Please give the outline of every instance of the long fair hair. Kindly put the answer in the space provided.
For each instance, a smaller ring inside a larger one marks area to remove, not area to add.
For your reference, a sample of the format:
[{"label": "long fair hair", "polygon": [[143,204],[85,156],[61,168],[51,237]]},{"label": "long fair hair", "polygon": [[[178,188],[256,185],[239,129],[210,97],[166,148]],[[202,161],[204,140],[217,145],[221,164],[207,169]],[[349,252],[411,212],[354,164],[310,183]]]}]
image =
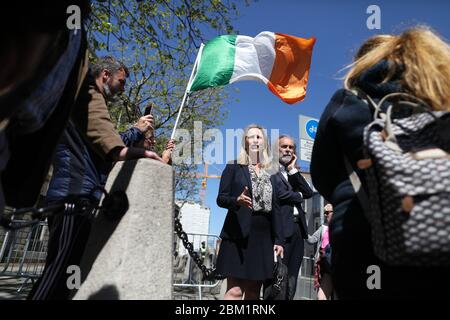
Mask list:
[{"label": "long fair hair", "polygon": [[270,150],[268,139],[264,129],[262,126],[255,124],[251,124],[244,129],[244,133],[242,139],[239,155],[237,161],[238,164],[244,165],[248,165],[251,163],[248,151],[248,145],[246,140],[248,132],[251,128],[256,128],[260,130],[264,139],[263,149],[259,151],[259,160],[262,168],[267,168],[271,165]]},{"label": "long fair hair", "polygon": [[427,26],[418,26],[405,31],[399,35],[378,35],[368,39],[357,52],[354,62],[349,66],[350,70],[344,78],[344,85],[346,89],[352,89],[357,79],[362,73],[382,60],[388,60],[390,67],[383,82],[389,82],[400,68],[405,68],[400,82],[405,92],[409,93],[425,101],[435,110],[450,110],[450,46]]}]

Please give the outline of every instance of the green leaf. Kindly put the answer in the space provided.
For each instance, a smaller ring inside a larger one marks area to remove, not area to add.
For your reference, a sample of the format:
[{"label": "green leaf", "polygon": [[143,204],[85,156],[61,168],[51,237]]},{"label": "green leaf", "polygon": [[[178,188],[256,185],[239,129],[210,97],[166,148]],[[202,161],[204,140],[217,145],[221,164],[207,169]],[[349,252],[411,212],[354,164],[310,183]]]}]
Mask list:
[{"label": "green leaf", "polygon": [[[124,130],[138,120],[141,111],[150,100],[156,105],[154,112],[158,151],[162,152],[173,127],[178,109],[189,77],[199,44],[213,34],[223,34],[238,33],[233,27],[232,20],[239,15],[237,8],[237,0],[224,1],[180,0],[128,1],[113,0],[112,1],[92,1],[92,24],[88,31],[89,47],[92,51],[92,56],[112,55],[123,60],[129,67],[131,74],[127,82],[126,91],[120,101],[110,106],[111,117],[119,130]],[[226,105],[232,102],[225,89],[211,89],[197,92],[191,96],[189,108],[184,109],[180,119],[180,128],[192,130],[195,121],[202,121],[204,130],[221,125],[228,115]],[[178,164],[175,166],[177,196],[197,198],[199,181],[182,173],[197,171],[196,165]],[[110,51],[106,53],[107,43]]]}]

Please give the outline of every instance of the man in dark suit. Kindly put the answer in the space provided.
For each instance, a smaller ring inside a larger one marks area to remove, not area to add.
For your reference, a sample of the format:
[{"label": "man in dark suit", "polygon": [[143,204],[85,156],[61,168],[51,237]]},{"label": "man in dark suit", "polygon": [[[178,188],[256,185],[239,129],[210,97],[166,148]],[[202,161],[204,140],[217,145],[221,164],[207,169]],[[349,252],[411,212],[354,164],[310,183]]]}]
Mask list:
[{"label": "man in dark suit", "polygon": [[282,232],[285,239],[285,249],[283,262],[287,265],[288,269],[289,280],[287,298],[291,301],[295,294],[298,275],[304,254],[304,241],[308,236],[305,213],[301,205],[304,200],[312,197],[313,192],[306,180],[303,178],[295,164],[297,159],[294,139],[286,135],[281,135],[278,140],[279,162],[279,171],[272,176],[275,183],[282,216]]}]

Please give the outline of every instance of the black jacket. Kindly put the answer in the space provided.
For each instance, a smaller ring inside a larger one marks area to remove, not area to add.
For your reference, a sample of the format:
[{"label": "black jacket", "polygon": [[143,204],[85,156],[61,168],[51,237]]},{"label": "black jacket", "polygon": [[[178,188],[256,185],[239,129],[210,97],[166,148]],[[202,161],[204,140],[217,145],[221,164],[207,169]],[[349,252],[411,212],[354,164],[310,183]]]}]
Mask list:
[{"label": "black jacket", "polygon": [[[362,151],[363,143],[363,133],[365,126],[373,121],[373,110],[361,99],[349,91],[342,89],[336,92],[322,114],[319,124],[312,153],[311,170],[312,180],[315,187],[323,197],[334,205],[334,212],[330,225],[330,241],[332,249],[333,283],[340,299],[347,299],[415,297],[422,292],[437,289],[436,284],[429,280],[429,274],[439,274],[441,283],[450,283],[448,268],[435,268],[391,267],[386,265],[374,255],[372,247],[370,227],[348,178],[344,162],[344,156],[348,158],[350,163],[359,176],[364,187],[365,176],[357,169],[356,162],[363,157]],[[387,71],[387,63],[382,61],[361,75],[355,85],[378,102],[386,94],[403,91],[395,76],[391,81],[381,82]],[[383,281],[383,290],[369,290],[366,283],[368,276],[366,268],[371,265],[376,265],[380,267]]]},{"label": "black jacket", "polygon": [[86,36],[83,29],[82,40],[77,59],[67,80],[65,88],[60,99],[51,115],[43,127],[34,132],[26,134],[19,134],[13,130],[14,126],[10,124],[6,132],[8,136],[10,156],[8,163],[2,174],[1,178],[6,204],[16,208],[31,206],[35,205],[40,193],[42,185],[47,175],[56,146],[67,124],[70,115],[74,107],[81,86],[88,70],[88,61]]},{"label": "black jacket", "polygon": [[[346,228],[352,236],[353,241],[355,236],[370,242],[370,230],[348,177],[344,161],[344,156],[348,158],[353,168],[364,182],[364,176],[357,168],[356,162],[363,158],[362,148],[363,144],[363,133],[365,126],[372,122],[374,110],[360,98],[348,90],[341,89],[334,94],[321,116],[313,148],[311,164],[311,170],[312,182],[321,195],[334,206],[334,214],[330,226],[330,240],[335,243],[335,247],[342,244],[341,232]],[[382,61],[361,75],[355,85],[360,89],[377,101],[389,93],[402,91],[399,82],[394,80],[382,83],[385,74],[388,66],[387,62]]]},{"label": "black jacket", "polygon": [[[252,210],[246,207],[242,207],[237,204],[237,198],[243,191],[246,185],[249,190],[249,197],[252,197],[252,187],[249,170],[247,165],[235,164],[227,164],[222,174],[217,201],[217,205],[228,210],[220,236],[221,238],[226,239],[238,240],[247,237],[250,231]],[[270,214],[272,223],[272,232],[275,244],[282,245],[284,239],[281,233],[281,227],[282,225],[279,205],[275,196],[276,192],[276,188],[271,178],[273,190],[272,210]]]},{"label": "black jacket", "polygon": [[[303,238],[306,239],[308,235],[305,213],[301,205],[304,200],[312,197],[313,192],[306,181],[299,172],[292,175],[288,175],[288,180],[285,179],[280,171],[272,176],[276,186],[277,196],[280,206],[282,217],[282,224],[283,236],[286,238],[293,235],[296,227],[293,214],[295,205],[299,213],[299,222],[298,222]],[[300,191],[302,195],[299,194]]]}]

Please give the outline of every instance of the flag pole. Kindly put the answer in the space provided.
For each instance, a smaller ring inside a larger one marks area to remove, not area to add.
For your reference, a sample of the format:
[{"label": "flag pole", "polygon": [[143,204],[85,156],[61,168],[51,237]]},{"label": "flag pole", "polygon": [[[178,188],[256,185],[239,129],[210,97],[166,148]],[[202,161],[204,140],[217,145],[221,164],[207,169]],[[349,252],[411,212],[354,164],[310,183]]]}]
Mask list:
[{"label": "flag pole", "polygon": [[175,124],[170,139],[174,139],[175,134],[181,113],[186,101],[189,97],[190,92],[189,92],[191,87],[193,78],[197,68],[198,68],[199,62],[204,45],[203,42],[200,46],[194,65],[184,94],[179,110]]}]

